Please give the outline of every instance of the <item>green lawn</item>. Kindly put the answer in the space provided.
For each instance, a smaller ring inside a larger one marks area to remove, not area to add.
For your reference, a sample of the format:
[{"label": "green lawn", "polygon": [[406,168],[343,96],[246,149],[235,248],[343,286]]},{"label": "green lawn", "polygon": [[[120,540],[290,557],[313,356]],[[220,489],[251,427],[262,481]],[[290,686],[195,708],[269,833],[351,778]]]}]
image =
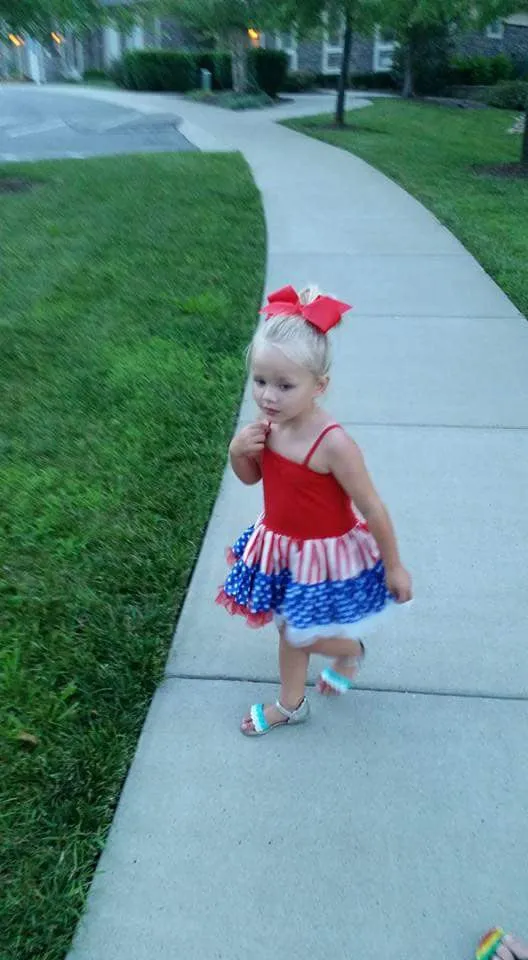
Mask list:
[{"label": "green lawn", "polygon": [[331,144],[344,148],[367,161],[393,179],[421,201],[458,237],[524,313],[528,313],[528,180],[507,180],[475,174],[473,165],[499,164],[520,160],[521,136],[507,134],[516,114],[497,110],[463,110],[395,100],[378,100],[371,107],[350,112],[346,119],[354,128],[343,131],[327,128],[332,118],[322,116],[285,121],[285,125]]},{"label": "green lawn", "polygon": [[0,194],[0,388],[1,688],[3,740],[0,958],[4,960],[59,960],[64,957],[153,691],[161,676],[171,634],[216,493],[244,380],[244,350],[260,304],[264,267],[264,224],[259,195],[240,156],[182,154],[56,162],[0,167],[0,177],[27,176],[36,182],[31,193]]}]

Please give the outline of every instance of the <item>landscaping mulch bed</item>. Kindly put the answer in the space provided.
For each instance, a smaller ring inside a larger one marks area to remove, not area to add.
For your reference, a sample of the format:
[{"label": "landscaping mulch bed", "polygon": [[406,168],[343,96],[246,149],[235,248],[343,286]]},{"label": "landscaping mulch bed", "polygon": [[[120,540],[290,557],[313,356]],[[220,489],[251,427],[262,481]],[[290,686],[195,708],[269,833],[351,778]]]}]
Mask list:
[{"label": "landscaping mulch bed", "polygon": [[477,175],[484,176],[488,176],[509,179],[519,179],[521,180],[528,179],[528,165],[522,165],[519,163],[505,163],[507,164],[483,165],[476,165],[472,168]]}]

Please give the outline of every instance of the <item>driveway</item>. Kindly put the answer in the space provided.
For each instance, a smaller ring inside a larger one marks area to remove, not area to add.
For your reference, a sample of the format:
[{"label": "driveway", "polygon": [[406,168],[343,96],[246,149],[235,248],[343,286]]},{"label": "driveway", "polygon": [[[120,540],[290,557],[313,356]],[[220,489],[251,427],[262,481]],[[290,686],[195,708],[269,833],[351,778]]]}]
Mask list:
[{"label": "driveway", "polygon": [[69,93],[46,93],[45,97],[37,87],[11,87],[7,85],[0,88],[0,162],[63,158],[79,158],[100,155],[191,150],[196,148],[179,132],[180,117],[172,113],[158,113],[147,115],[135,109],[97,100],[74,97]]}]

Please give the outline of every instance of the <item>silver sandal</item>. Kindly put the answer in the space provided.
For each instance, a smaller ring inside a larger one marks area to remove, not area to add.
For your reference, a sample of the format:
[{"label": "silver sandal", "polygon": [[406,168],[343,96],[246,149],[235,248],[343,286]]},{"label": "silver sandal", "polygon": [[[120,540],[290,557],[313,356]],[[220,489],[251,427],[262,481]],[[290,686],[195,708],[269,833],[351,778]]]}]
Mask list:
[{"label": "silver sandal", "polygon": [[246,730],[241,727],[242,734],[246,736],[261,736],[278,727],[282,727],[302,723],[308,720],[310,712],[309,702],[305,696],[298,707],[292,711],[288,710],[277,700],[275,706],[284,719],[271,724],[267,721],[264,711],[264,704],[255,704],[250,707],[250,717],[254,728]]},{"label": "silver sandal", "polygon": [[318,692],[323,692],[324,686],[328,686],[335,694],[342,695],[351,690],[355,685],[357,675],[366,655],[366,648],[360,639],[361,652],[358,656],[348,658],[356,669],[352,679],[341,674],[331,668],[324,668],[316,685]]}]

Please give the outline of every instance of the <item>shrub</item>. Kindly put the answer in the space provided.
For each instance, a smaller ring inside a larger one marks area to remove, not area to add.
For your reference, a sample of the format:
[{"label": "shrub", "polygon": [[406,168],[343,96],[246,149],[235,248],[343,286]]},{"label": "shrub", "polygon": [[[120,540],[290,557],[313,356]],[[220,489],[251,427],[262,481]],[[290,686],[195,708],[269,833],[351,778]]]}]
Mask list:
[{"label": "shrub", "polygon": [[512,55],[513,73],[512,79],[528,79],[528,57],[516,54]]},{"label": "shrub", "polygon": [[450,66],[450,82],[454,85],[492,85],[502,81],[511,80],[515,75],[516,70],[514,62],[504,54],[500,54],[494,57],[476,56],[456,56],[451,59]]},{"label": "shrub", "polygon": [[106,70],[96,69],[89,69],[84,71],[83,75],[83,79],[87,81],[108,80],[108,74]]},{"label": "shrub", "polygon": [[492,58],[491,59],[491,65],[492,83],[499,83],[505,81],[509,81],[515,78],[515,65],[512,59],[505,54],[499,54]]},{"label": "shrub", "polygon": [[288,67],[288,55],[282,51],[254,48],[248,52],[248,65],[253,78],[258,88],[272,97],[277,97],[279,91],[283,89]]},{"label": "shrub", "polygon": [[198,68],[204,68],[210,71],[212,75],[212,88],[215,90],[227,90],[232,88],[232,60],[231,55],[227,52],[213,51],[198,54]]},{"label": "shrub", "polygon": [[[364,73],[351,73],[348,80],[349,86],[354,89],[373,90],[394,90],[398,88],[394,78],[390,73],[382,72],[366,72]],[[316,85],[326,89],[336,89],[339,81],[339,76],[333,75],[318,74],[316,77]]]},{"label": "shrub", "polygon": [[396,85],[395,80],[391,73],[384,73],[369,72],[361,74],[353,74],[350,78],[352,87],[356,89],[375,90],[380,90],[395,89]]},{"label": "shrub", "polygon": [[200,89],[191,91],[186,96],[192,100],[209,105],[231,110],[238,111],[249,109],[259,109],[274,105],[274,100],[265,93],[261,91],[254,93],[238,94],[233,92],[232,90],[216,92],[206,91]]},{"label": "shrub", "polygon": [[198,55],[179,51],[143,50],[145,51],[130,51],[125,54],[117,68],[117,72],[120,78],[117,82],[130,89],[160,91],[164,90],[183,92],[190,90],[197,85],[198,65]]},{"label": "shrub", "polygon": [[339,79],[337,75],[327,75],[322,73],[316,75],[316,83],[318,87],[325,89],[336,89],[338,84],[338,79]]},{"label": "shrub", "polygon": [[450,79],[453,84],[468,85],[487,85],[491,83],[492,72],[490,64],[490,58],[479,55],[472,56],[456,56],[452,58],[450,66]]},{"label": "shrub", "polygon": [[485,102],[490,106],[501,109],[516,110],[523,110],[527,109],[528,103],[528,81],[518,80],[513,80],[497,85],[485,95]]},{"label": "shrub", "polygon": [[311,90],[316,86],[317,80],[316,74],[308,71],[290,71],[287,75],[285,80],[281,88],[282,92],[293,93],[299,93]]}]

